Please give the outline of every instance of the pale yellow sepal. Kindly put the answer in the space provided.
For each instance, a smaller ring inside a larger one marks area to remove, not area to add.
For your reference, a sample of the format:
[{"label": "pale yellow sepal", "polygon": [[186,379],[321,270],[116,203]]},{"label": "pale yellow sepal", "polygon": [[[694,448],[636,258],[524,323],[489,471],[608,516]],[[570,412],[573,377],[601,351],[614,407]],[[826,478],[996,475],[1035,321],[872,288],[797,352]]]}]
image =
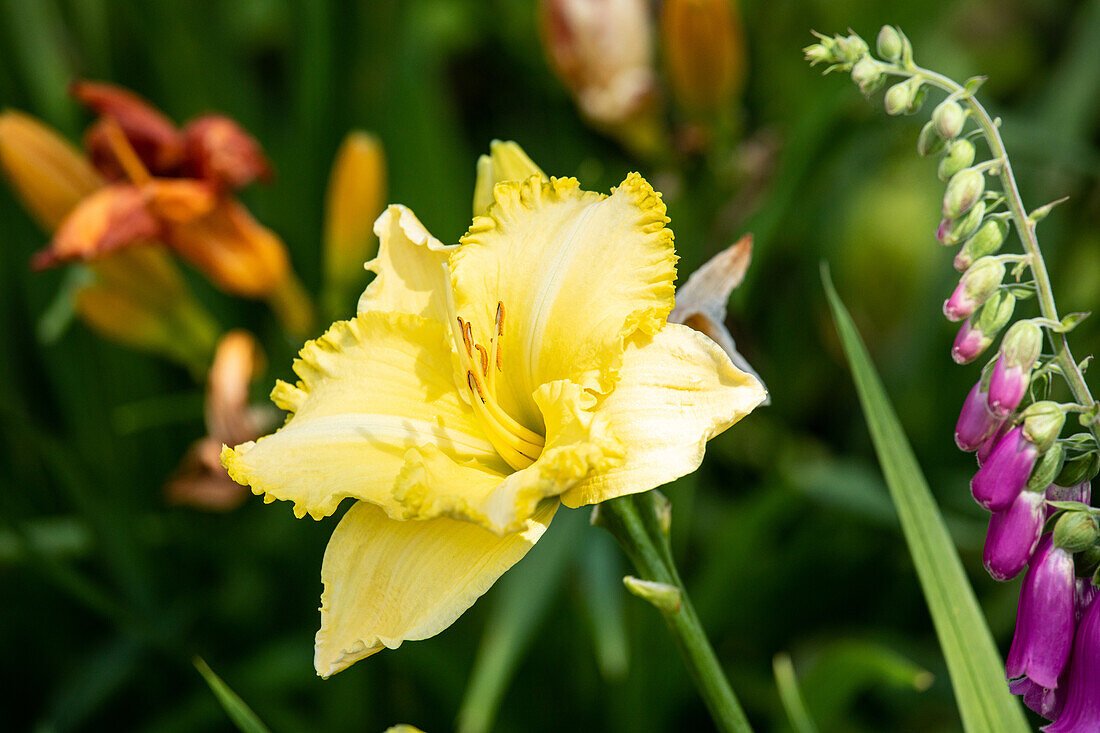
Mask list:
[{"label": "pale yellow sepal", "polygon": [[536,174],[543,180],[548,180],[546,174],[536,165],[519,145],[512,141],[493,140],[490,144],[490,153],[479,157],[477,164],[477,174],[473,202],[474,217],[484,215],[494,200],[494,188],[499,183],[509,181],[524,181]]},{"label": "pale yellow sepal", "polygon": [[342,518],[327,546],[322,571],[321,627],[316,636],[315,665],[318,674],[325,678],[385,648],[398,648],[403,641],[429,638],[448,627],[538,541],[556,511],[557,502],[544,502],[524,531],[500,537],[475,524],[444,518],[421,521],[394,521],[377,507],[358,501]]},{"label": "pale yellow sepal", "polygon": [[605,417],[627,452],[620,465],[589,477],[560,496],[565,506],[578,507],[656,488],[697,469],[703,459],[706,441],[733,425],[764,400],[766,393],[758,379],[735,368],[727,356],[712,340],[685,326],[670,323],[653,337],[639,336],[628,345],[616,389],[596,406],[596,413]]}]

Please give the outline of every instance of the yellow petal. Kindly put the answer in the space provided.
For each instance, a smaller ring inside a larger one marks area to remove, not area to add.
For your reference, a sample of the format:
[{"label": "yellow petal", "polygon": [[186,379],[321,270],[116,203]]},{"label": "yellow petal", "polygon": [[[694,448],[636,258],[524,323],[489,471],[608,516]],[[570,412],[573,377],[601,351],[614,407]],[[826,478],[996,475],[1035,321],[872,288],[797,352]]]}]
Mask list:
[{"label": "yellow petal", "polygon": [[292,500],[296,516],[312,515],[315,519],[332,513],[343,498],[352,497],[382,505],[401,518],[409,512],[394,501],[393,492],[409,450],[435,446],[440,453],[461,464],[475,463],[485,471],[497,471],[500,476],[507,468],[481,430],[469,405],[461,400],[454,385],[448,340],[441,324],[417,316],[373,311],[333,325],[325,335],[305,345],[294,365],[299,384],[277,383],[271,396],[278,406],[295,414],[273,435],[223,451],[223,462],[233,478],[269,500]]},{"label": "yellow petal", "polygon": [[367,263],[366,268],[378,275],[367,287],[359,300],[358,311],[384,310],[425,316],[444,323],[448,321],[444,292],[449,285],[443,269],[454,246],[446,246],[432,236],[407,207],[391,204],[375,223],[375,233],[379,238],[379,250],[376,258]]},{"label": "yellow petal", "polygon": [[473,340],[487,343],[495,327],[497,302],[503,303],[502,371],[498,395],[504,409],[527,426],[541,433],[542,421],[532,397],[541,385],[565,379],[604,394],[613,386],[625,339],[638,330],[652,334],[660,329],[672,308],[676,258],[663,202],[644,179],[633,173],[608,197],[580,190],[575,179],[552,179],[547,183],[534,176],[522,183],[502,183],[495,188],[496,202],[487,216],[477,218],[451,259],[458,314],[473,323]]},{"label": "yellow petal", "polygon": [[426,639],[448,627],[535,544],[547,527],[557,507],[557,502],[545,502],[523,532],[500,537],[472,523],[443,518],[426,521],[397,521],[388,518],[379,508],[359,501],[343,516],[326,549],[322,570],[321,626],[316,638],[315,663],[318,674],[325,678],[384,648],[397,648],[403,641]]},{"label": "yellow petal", "polygon": [[650,490],[695,470],[702,462],[706,441],[724,431],[754,409],[767,395],[757,378],[738,370],[715,342],[685,326],[670,323],[654,337],[638,337],[627,348],[618,386],[596,408],[596,413],[605,416],[626,450],[625,459],[617,466],[588,478],[562,495],[562,502],[571,507],[598,503],[618,496]]},{"label": "yellow petal", "polygon": [[484,215],[494,200],[494,188],[499,183],[507,181],[524,181],[533,175],[537,175],[544,180],[548,180],[546,174],[536,165],[519,145],[513,141],[493,140],[490,144],[490,154],[480,156],[478,160],[473,205],[474,216]]}]

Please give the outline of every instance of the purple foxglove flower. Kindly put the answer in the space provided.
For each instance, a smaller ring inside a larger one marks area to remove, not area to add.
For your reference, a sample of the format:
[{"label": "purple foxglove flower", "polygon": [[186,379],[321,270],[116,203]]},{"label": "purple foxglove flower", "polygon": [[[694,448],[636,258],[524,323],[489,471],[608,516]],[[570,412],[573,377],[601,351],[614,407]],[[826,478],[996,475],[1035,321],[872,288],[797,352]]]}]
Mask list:
[{"label": "purple foxglove flower", "polygon": [[1065,685],[1065,704],[1056,721],[1043,729],[1049,733],[1081,733],[1100,730],[1100,603],[1093,597],[1080,622],[1073,645],[1072,656]]},{"label": "purple foxglove flower", "polygon": [[990,410],[997,416],[1006,417],[1013,412],[1020,403],[1026,392],[1030,377],[1030,370],[1025,371],[1021,366],[1005,366],[1004,360],[1001,356],[996,362],[991,375],[988,394]]},{"label": "purple foxglove flower", "polygon": [[1062,681],[1067,677],[1064,673],[1059,686],[1053,689],[1043,687],[1024,677],[1009,683],[1010,693],[1021,696],[1025,705],[1038,714],[1049,720],[1056,720],[1059,716],[1065,703],[1065,686]]},{"label": "purple foxglove flower", "polygon": [[[1065,487],[1055,484],[1051,484],[1046,490],[1046,501],[1075,501],[1087,504],[1091,504],[1091,485],[1089,481],[1085,481],[1072,487]],[[1048,519],[1057,509],[1048,505],[1046,513]]]},{"label": "purple foxglove flower", "polygon": [[[1009,679],[1025,676],[1041,687],[1053,689],[1058,687],[1058,680],[1069,658],[1076,624],[1075,601],[1076,594],[1073,557],[1053,544],[1052,536],[1048,534],[1042,540],[1032,560],[1021,591],[1015,633],[1006,663],[1006,674]],[[1095,672],[1100,675],[1100,666]]]},{"label": "purple foxglove flower", "polygon": [[956,444],[961,450],[969,452],[977,450],[996,430],[1003,423],[1002,419],[997,418],[989,411],[987,393],[981,390],[980,381],[972,389],[964,402],[956,427],[954,435]]},{"label": "purple foxglove flower", "polygon": [[1022,491],[1006,511],[993,513],[990,519],[983,555],[984,566],[992,577],[999,581],[1009,580],[1021,572],[1032,556],[1039,542],[1046,516],[1044,495],[1040,492]]},{"label": "purple foxglove flower", "polygon": [[1009,508],[1025,487],[1039,454],[1038,448],[1024,437],[1022,427],[1016,427],[1007,433],[996,446],[987,460],[979,469],[971,481],[972,494],[979,504],[990,511],[1000,512]]},{"label": "purple foxglove flower", "polygon": [[960,328],[953,345],[952,352],[952,359],[959,364],[966,364],[971,362],[981,355],[992,342],[992,338],[981,330],[973,325],[971,320],[967,320]]},{"label": "purple foxglove flower", "polygon": [[997,445],[1011,428],[1011,423],[1006,421],[1001,423],[999,427],[979,446],[976,452],[976,456],[979,467],[985,464]]}]

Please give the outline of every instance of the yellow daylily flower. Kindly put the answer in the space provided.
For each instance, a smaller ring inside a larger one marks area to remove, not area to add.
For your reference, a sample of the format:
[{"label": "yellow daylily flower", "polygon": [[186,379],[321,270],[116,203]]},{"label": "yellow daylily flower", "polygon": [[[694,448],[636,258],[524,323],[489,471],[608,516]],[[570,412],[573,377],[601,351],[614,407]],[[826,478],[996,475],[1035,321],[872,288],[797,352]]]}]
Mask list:
[{"label": "yellow daylily flower", "polygon": [[390,206],[376,223],[380,252],[367,268],[378,274],[360,299],[357,317],[335,323],[322,337],[306,344],[294,365],[298,384],[278,382],[271,394],[275,403],[292,414],[283,427],[270,436],[223,450],[222,459],[232,477],[269,501],[291,500],[296,516],[328,517],[346,496],[357,500],[340,521],[327,547],[322,569],[323,591],[314,665],[325,678],[374,653],[435,635],[448,626],[539,540],[560,503],[573,508],[655,488],[698,468],[707,441],[742,418],[765,398],[760,381],[736,368],[717,344],[688,327],[666,322],[673,305],[676,256],[663,202],[641,175],[632,174],[608,196],[581,190],[576,180],[536,176],[497,184],[487,214],[477,217],[458,245],[443,245],[403,206]]}]

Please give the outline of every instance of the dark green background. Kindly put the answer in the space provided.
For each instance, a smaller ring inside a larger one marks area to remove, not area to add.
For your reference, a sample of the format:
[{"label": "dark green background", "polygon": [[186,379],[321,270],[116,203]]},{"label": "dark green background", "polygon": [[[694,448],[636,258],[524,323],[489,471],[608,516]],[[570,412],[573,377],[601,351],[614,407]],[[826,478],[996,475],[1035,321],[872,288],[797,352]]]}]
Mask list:
[{"label": "dark green background", "polygon": [[[862,330],[957,539],[1002,650],[1010,639],[1018,585],[990,582],[979,565],[985,518],[968,496],[972,458],[954,450],[951,434],[958,406],[977,374],[947,357],[954,331],[939,311],[954,282],[949,253],[934,242],[941,183],[912,149],[923,117],[889,121],[841,75],[822,79],[800,59],[811,28],[832,32],[852,27],[871,40],[884,21],[901,25],[914,41],[918,61],[955,76],[990,75],[983,98],[1000,115],[1028,205],[1073,196],[1040,230],[1063,312],[1094,308],[1100,286],[1100,125],[1100,2],[746,1],[742,5],[750,60],[747,89],[737,105],[746,140],[763,155],[758,184],[741,185],[696,159],[649,167],[585,126],[543,59],[533,3],[514,0],[143,2],[136,0],[0,0],[0,105],[36,113],[75,139],[89,120],[63,93],[73,77],[100,78],[133,87],[180,121],[213,108],[237,118],[262,141],[279,171],[275,182],[243,196],[259,219],[285,237],[306,287],[317,289],[323,187],[342,134],[358,126],[381,136],[390,162],[391,200],[410,205],[438,238],[455,242],[468,224],[475,160],[493,138],[516,139],[549,174],[578,176],[587,188],[604,191],[637,167],[666,192],[684,274],[746,230],[756,233],[756,260],[731,305],[731,330],[770,388],[774,403],[711,443],[703,469],[669,487],[679,562],[708,632],[754,723],[764,731],[785,726],[771,677],[772,655],[789,651],[824,730],[958,730],[950,687],[919,589],[880,478],[822,296],[818,264],[826,259]],[[593,577],[615,578],[628,570],[582,511],[561,514],[524,575],[514,573],[441,636],[373,657],[322,683],[311,667],[322,550],[336,519],[294,521],[288,507],[253,500],[227,516],[165,506],[160,489],[190,441],[202,435],[201,391],[182,370],[102,341],[77,323],[56,344],[39,344],[35,327],[64,279],[62,271],[30,274],[27,259],[46,239],[5,190],[0,196],[0,694],[5,730],[226,730],[231,726],[188,659],[200,653],[275,731],[373,731],[404,721],[433,732],[452,729],[487,620],[510,594],[547,607],[535,620],[496,721],[498,731],[706,729],[710,725],[655,611],[615,587],[609,605],[623,607],[630,659],[625,677],[601,677],[587,605]],[[244,326],[261,335],[272,365],[256,396],[288,372],[293,351],[262,306],[224,297],[191,272],[192,285],[225,326]],[[936,675],[924,693],[860,670],[890,666],[851,640],[892,650]],[[1098,330],[1089,320],[1072,337],[1079,357],[1093,351]]]}]

